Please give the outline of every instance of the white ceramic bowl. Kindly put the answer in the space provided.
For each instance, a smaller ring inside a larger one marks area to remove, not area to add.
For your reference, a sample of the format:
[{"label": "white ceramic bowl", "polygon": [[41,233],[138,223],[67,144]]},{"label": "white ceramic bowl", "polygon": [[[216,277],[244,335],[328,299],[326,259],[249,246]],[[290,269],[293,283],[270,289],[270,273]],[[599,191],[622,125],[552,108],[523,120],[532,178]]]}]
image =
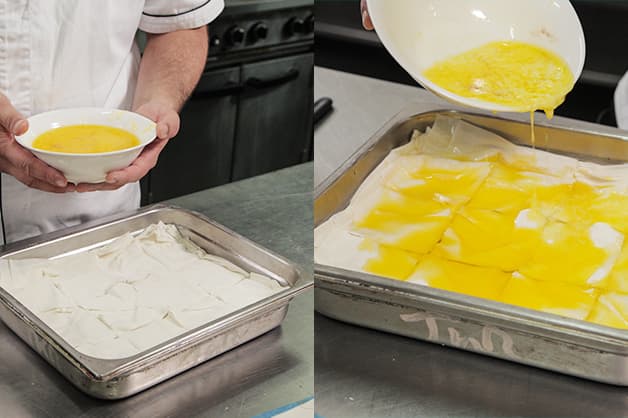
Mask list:
[{"label": "white ceramic bowl", "polygon": [[582,27],[573,6],[566,0],[527,0],[523,1],[507,0],[367,0],[370,15],[378,35],[386,48],[404,69],[418,82],[426,88],[451,101],[461,104],[496,111],[512,111],[508,107],[470,98],[461,97],[441,88],[423,77],[422,73],[434,64],[447,58],[494,41],[507,41],[514,40],[540,46],[553,52],[565,60],[576,80],[582,72],[585,58],[585,42]]},{"label": "white ceramic bowl", "polygon": [[[23,135],[16,137],[17,142],[47,164],[61,171],[70,183],[99,183],[105,181],[106,173],[127,167],[135,160],[145,146],[156,138],[156,124],[147,118],[134,112],[115,109],[89,108],[68,108],[38,114],[28,118],[30,129]],[[103,153],[79,154],[45,151],[33,148],[32,143],[41,134],[51,129],[71,125],[90,124],[111,126],[126,130],[136,135],[140,141],[140,145],[130,148],[117,151]]]}]

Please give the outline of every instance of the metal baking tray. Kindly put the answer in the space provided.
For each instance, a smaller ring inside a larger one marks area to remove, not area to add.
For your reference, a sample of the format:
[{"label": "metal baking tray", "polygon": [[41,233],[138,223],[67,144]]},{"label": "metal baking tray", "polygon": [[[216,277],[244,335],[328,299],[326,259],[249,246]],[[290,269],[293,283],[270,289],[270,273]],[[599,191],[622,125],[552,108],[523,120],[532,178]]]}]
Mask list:
[{"label": "metal baking tray", "polygon": [[0,287],[0,319],[15,333],[72,383],[85,393],[101,399],[119,399],[137,393],[267,332],[280,325],[287,313],[288,305],[293,297],[313,286],[313,280],[296,265],[197,213],[170,206],[156,205],[121,216],[109,218],[6,246],[0,256],[4,258],[59,257],[101,246],[128,232],[139,233],[150,225],[160,221],[176,225],[182,234],[211,254],[225,258],[245,270],[261,273],[286,286],[286,290],[192,330],[136,355],[123,359],[105,360],[83,355],[73,348],[7,292]]},{"label": "metal baking tray", "polygon": [[[628,331],[613,328],[442,290],[323,265],[315,264],[315,309],[321,314],[353,324],[449,346],[610,384],[628,386]],[[315,190],[314,214],[316,226],[346,207],[354,193],[372,170],[395,148],[408,142],[414,129],[424,130],[432,125],[437,115],[453,116],[494,132],[516,144],[529,146],[531,141],[529,115],[508,115],[502,118],[488,113],[474,113],[462,108],[443,108],[442,104],[421,103],[408,107],[387,124]],[[557,117],[550,121],[536,122],[536,147],[560,154],[574,156],[581,160],[606,164],[628,162],[628,133],[614,128]]]}]

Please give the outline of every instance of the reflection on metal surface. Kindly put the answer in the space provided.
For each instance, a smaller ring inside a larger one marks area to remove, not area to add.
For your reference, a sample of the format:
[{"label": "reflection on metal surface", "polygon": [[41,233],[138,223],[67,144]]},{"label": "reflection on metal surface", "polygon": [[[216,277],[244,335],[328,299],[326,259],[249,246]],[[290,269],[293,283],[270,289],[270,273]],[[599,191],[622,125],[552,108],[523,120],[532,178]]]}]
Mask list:
[{"label": "reflection on metal surface", "polygon": [[495,417],[514,416],[614,417],[624,416],[628,405],[628,395],[625,388],[597,383],[468,352],[350,325],[317,314],[315,318],[316,346],[316,388],[317,412],[325,417],[359,417],[363,418],[441,416]]},{"label": "reflection on metal surface", "polygon": [[190,415],[201,412],[203,406],[225,398],[234,396],[247,389],[262,384],[277,375],[291,369],[295,364],[295,359],[281,347],[281,330],[277,329],[239,348],[226,353],[204,364],[132,398],[125,400],[115,407],[120,416],[134,416],[139,413],[143,416],[163,416],[182,415],[183,411],[189,411]]}]

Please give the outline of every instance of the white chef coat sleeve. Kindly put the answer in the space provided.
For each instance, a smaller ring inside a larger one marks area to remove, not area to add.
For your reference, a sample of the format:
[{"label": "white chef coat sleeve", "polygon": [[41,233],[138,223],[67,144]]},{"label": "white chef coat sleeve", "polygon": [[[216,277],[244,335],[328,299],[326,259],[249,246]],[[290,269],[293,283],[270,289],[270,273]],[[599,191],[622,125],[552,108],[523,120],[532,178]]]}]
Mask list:
[{"label": "white chef coat sleeve", "polygon": [[139,26],[142,31],[149,33],[164,33],[184,29],[190,29],[200,27],[209,23],[218,17],[224,8],[224,0],[146,0]]}]

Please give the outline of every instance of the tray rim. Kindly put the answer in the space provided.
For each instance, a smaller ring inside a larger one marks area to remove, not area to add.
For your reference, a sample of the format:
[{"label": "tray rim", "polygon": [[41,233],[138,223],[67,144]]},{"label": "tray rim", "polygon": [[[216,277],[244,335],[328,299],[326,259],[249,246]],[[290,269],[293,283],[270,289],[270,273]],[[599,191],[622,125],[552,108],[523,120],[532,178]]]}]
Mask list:
[{"label": "tray rim", "polygon": [[[611,348],[614,352],[628,354],[628,330],[609,327],[589,322],[476,297],[365,273],[320,264],[314,262],[314,272],[316,287],[321,288],[326,286],[341,285],[358,289],[365,289],[371,287],[373,292],[383,294],[387,292],[398,297],[408,297],[426,300],[432,303],[440,303],[444,306],[468,306],[476,314],[492,318],[513,318],[521,323],[507,322],[508,326],[518,325],[514,328],[524,332],[530,332],[519,328],[527,326],[544,331],[540,336],[574,342],[568,338],[579,337],[589,341],[587,346],[598,349],[601,344],[605,350]],[[384,135],[401,123],[408,121],[412,118],[435,114],[459,115],[463,120],[465,115],[486,117],[506,122],[530,125],[529,115],[513,113],[497,115],[487,112],[454,105],[445,106],[442,102],[411,102],[389,120],[380,128],[339,167],[315,187],[314,196],[315,212],[318,199],[332,188],[336,182],[379,142]],[[628,132],[620,129],[563,117],[557,116],[550,120],[535,121],[535,126],[594,135],[601,135],[614,139],[628,142]],[[318,218],[315,214],[314,229],[327,219],[323,217]],[[591,341],[591,337],[599,338],[599,341]]]},{"label": "tray rim", "polygon": [[[247,321],[286,306],[294,297],[308,290],[314,286],[313,278],[302,267],[266,248],[197,212],[174,205],[159,203],[135,210],[105,217],[79,225],[6,245],[0,247],[0,259],[22,251],[50,244],[56,241],[70,238],[94,228],[105,227],[143,217],[159,212],[170,211],[180,212],[201,220],[268,255],[287,266],[293,271],[297,278],[294,284],[278,293],[186,332],[132,356],[120,359],[100,359],[80,353],[75,349],[7,291],[0,286],[0,301],[15,317],[26,325],[41,338],[78,372],[92,382],[104,383],[120,379],[154,365],[167,358],[238,326]],[[32,348],[42,356],[38,349]]]}]

